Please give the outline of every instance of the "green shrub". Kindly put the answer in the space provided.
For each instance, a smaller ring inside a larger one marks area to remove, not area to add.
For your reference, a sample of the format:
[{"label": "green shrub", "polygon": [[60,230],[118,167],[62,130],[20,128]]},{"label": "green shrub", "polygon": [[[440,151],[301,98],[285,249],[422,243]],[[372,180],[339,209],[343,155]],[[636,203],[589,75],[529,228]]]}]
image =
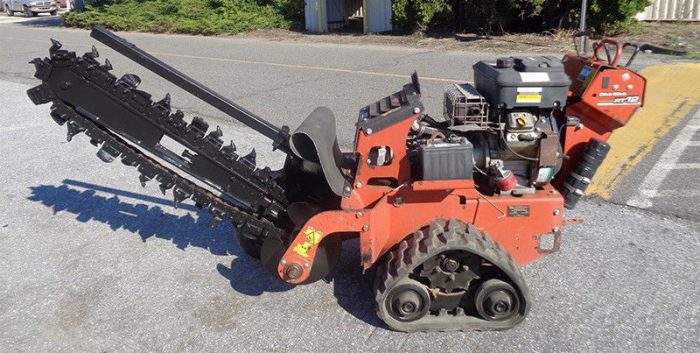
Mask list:
[{"label": "green shrub", "polygon": [[[394,24],[404,31],[423,29],[437,18],[449,22],[441,26],[461,30],[465,29],[487,33],[520,32],[541,32],[556,29],[578,28],[581,0],[459,0],[393,0]],[[629,30],[634,22],[634,16],[649,4],[649,0],[589,0],[588,26],[596,28],[600,33],[613,34]]]},{"label": "green shrub", "polygon": [[[260,29],[281,28],[289,28],[295,20],[285,17],[285,11],[291,18],[298,9],[291,5],[283,6],[283,0],[264,1],[244,0],[103,0],[87,5],[84,10],[71,12],[64,15],[65,24],[69,26],[86,27],[99,24],[115,30],[134,30],[199,34],[238,33]],[[298,4],[298,0],[286,2]]]},{"label": "green shrub", "polygon": [[393,17],[393,22],[401,31],[410,32],[420,29],[426,29],[429,24],[433,21],[435,16],[441,13],[449,13],[451,10],[447,4],[440,0],[394,0],[392,3]]},{"label": "green shrub", "polygon": [[650,4],[650,0],[592,0],[589,11],[588,24],[602,33],[613,35],[629,31],[635,20],[634,16],[638,13],[642,11]]}]

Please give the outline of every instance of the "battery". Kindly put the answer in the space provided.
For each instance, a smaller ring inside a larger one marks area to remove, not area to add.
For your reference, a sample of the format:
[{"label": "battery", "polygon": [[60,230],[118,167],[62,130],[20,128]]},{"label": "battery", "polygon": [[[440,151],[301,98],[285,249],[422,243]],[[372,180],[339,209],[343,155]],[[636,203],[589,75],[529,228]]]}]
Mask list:
[{"label": "battery", "polygon": [[419,152],[422,175],[422,180],[450,180],[473,179],[473,146],[469,141],[465,140],[463,142],[457,143],[440,142],[421,146]]}]

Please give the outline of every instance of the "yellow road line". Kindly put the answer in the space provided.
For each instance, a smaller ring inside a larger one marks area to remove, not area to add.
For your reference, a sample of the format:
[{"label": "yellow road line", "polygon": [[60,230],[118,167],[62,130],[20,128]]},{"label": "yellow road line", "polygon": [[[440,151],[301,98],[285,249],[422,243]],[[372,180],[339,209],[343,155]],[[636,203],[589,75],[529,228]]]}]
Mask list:
[{"label": "yellow road line", "polygon": [[639,73],[647,79],[647,86],[645,106],[634,115],[629,124],[615,132],[608,142],[612,147],[611,151],[604,163],[600,167],[587,193],[609,199],[612,193],[622,180],[632,172],[635,168],[663,137],[688,115],[693,107],[700,102],[700,64],[694,63],[676,63],[649,67],[644,69]]},{"label": "yellow road line", "polygon": [[[164,52],[150,52],[151,54],[158,55],[185,58],[198,59],[245,64],[250,64],[271,66],[287,68],[312,70],[342,73],[367,75],[376,76],[398,78],[410,78],[410,75],[397,74],[381,72],[360,70],[347,69],[307,65],[289,64],[269,62],[262,61],[244,60],[214,57],[199,56]],[[469,81],[459,80],[421,76],[420,81],[432,81],[454,83],[464,83]]]},{"label": "yellow road line", "polygon": [[[165,56],[183,58],[200,60],[204,60],[242,64],[267,66],[296,69],[352,74],[406,79],[412,77],[409,75],[399,74],[383,72],[360,70],[338,68],[319,66],[295,64],[289,64],[263,61],[235,59],[227,58],[182,54],[167,52],[155,52],[149,51],[150,55]],[[420,81],[426,81],[452,83],[468,83],[473,84],[473,82],[462,80],[424,76],[420,76]],[[49,43],[49,40],[23,39],[16,39],[16,41],[24,41],[45,43]],[[91,46],[83,43],[62,43],[65,45],[89,47]],[[96,46],[100,49],[107,48],[102,46]]]}]

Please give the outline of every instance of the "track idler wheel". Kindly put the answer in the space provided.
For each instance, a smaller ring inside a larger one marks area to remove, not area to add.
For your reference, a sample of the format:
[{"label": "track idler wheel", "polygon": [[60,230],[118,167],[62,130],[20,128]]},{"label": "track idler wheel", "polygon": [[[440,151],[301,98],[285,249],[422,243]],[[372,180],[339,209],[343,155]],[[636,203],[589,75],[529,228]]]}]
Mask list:
[{"label": "track idler wheel", "polygon": [[511,319],[518,313],[520,305],[520,301],[516,292],[512,285],[504,281],[497,279],[492,279],[481,284],[477,290],[475,298],[475,303],[476,309],[480,316],[485,319],[491,321],[503,321]]}]

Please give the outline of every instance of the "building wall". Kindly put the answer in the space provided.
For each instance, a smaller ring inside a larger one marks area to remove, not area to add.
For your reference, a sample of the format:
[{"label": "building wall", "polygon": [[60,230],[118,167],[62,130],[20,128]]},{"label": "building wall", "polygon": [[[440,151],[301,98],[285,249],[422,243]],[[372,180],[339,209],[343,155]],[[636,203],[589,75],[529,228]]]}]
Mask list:
[{"label": "building wall", "polygon": [[[326,0],[306,0],[305,13],[305,27],[307,31],[314,32],[323,32],[327,31],[327,20],[325,8],[325,4]],[[319,17],[319,6],[321,11],[321,16]],[[319,22],[319,18],[321,21]]]},{"label": "building wall", "polygon": [[[305,26],[307,31],[314,32],[324,32],[328,31],[328,21],[346,21],[349,16],[366,17],[366,31],[371,32],[385,32],[393,30],[392,21],[392,15],[391,0],[306,0],[305,13]],[[319,22],[319,7],[322,15]]]},{"label": "building wall", "polygon": [[392,11],[391,0],[367,0],[368,12],[368,31],[374,33],[391,31],[393,29],[392,22]]},{"label": "building wall", "polygon": [[648,21],[662,21],[666,20],[671,21],[700,21],[700,0],[652,0],[652,5],[646,8],[645,11],[637,15],[637,20]]}]

